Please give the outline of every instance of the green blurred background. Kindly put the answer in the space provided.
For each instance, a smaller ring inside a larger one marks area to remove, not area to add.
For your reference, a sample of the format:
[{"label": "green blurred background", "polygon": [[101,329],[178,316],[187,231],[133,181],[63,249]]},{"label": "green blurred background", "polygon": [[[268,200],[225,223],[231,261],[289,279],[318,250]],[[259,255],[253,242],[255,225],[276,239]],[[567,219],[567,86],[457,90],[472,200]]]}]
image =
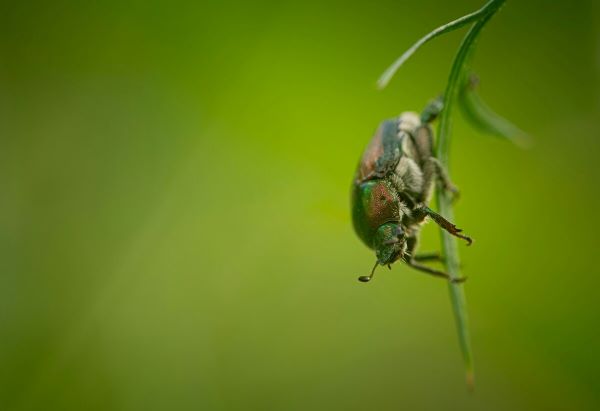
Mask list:
[{"label": "green blurred background", "polygon": [[[252,2],[201,1],[3,2],[0,7],[0,410],[600,410],[600,270],[598,266],[600,115],[600,7],[592,2],[509,1],[482,34],[473,66],[481,77],[481,95],[493,107],[535,137],[534,149],[524,151],[474,131],[458,117],[454,126],[452,176],[463,192],[456,209],[457,223],[477,240],[471,249],[461,245],[476,361],[476,391],[470,395],[465,389],[462,363],[446,285],[398,264],[366,286],[355,279],[370,270],[374,257],[355,237],[349,219],[349,188],[357,159],[379,122],[404,110],[418,110],[443,90],[451,61],[464,31],[440,38],[415,54],[384,92],[375,91],[376,78],[406,47],[433,27],[480,7],[482,1],[260,1]],[[436,250],[440,244],[436,227],[426,227],[422,250]]]}]

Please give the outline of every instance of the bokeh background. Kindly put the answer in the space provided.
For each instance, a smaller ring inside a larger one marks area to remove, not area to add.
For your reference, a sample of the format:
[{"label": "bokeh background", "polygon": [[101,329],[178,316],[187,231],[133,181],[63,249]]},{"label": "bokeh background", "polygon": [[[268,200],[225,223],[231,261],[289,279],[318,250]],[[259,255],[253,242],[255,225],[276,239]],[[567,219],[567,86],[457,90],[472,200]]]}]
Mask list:
[{"label": "bokeh background", "polygon": [[[133,1],[2,2],[0,9],[0,410],[600,410],[600,270],[598,266],[600,178],[600,7],[592,2],[510,1],[488,26],[478,44],[474,67],[481,77],[481,97],[536,138],[534,148],[524,151],[500,140],[480,135],[457,116],[453,138],[452,173],[463,194],[456,208],[457,223],[477,240],[472,248],[461,246],[474,345],[477,390],[470,395],[465,388],[462,364],[446,284],[398,264],[366,286],[355,279],[370,269],[375,256],[356,239],[349,220],[349,188],[357,159],[379,122],[404,110],[418,110],[443,90],[453,55],[464,31],[452,33],[424,47],[401,69],[388,90],[375,91],[376,77],[411,43],[436,26],[480,7],[482,0],[444,1]],[[436,227],[426,227],[422,250],[436,250],[440,244]]]}]

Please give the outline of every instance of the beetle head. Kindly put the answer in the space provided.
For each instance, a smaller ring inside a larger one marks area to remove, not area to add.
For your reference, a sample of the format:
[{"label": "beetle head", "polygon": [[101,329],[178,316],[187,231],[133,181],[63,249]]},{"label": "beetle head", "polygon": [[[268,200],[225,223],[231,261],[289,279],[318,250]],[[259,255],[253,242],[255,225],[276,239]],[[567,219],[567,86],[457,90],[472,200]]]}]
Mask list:
[{"label": "beetle head", "polygon": [[377,261],[379,265],[388,265],[403,257],[406,250],[406,233],[398,223],[387,223],[380,226],[378,229],[374,239],[374,247],[376,251]]},{"label": "beetle head", "polygon": [[385,223],[379,227],[376,233],[374,241],[374,247],[376,251],[377,260],[369,276],[361,276],[357,279],[362,282],[368,282],[371,280],[378,265],[388,265],[388,266],[397,260],[404,257],[406,250],[406,233],[398,223]]}]

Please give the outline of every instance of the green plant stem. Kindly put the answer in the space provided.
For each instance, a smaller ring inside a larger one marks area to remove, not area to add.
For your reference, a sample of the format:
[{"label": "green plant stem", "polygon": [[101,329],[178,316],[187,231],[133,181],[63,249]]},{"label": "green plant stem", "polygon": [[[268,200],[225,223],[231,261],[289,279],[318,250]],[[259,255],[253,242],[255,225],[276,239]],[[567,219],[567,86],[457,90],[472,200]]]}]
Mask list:
[{"label": "green plant stem", "polygon": [[[479,18],[466,35],[461,44],[452,65],[444,96],[444,108],[441,114],[438,132],[436,155],[440,162],[447,167],[449,162],[452,111],[458,97],[458,92],[465,74],[465,70],[475,42],[484,26],[506,0],[492,0],[480,10]],[[449,283],[449,290],[458,332],[460,345],[465,364],[467,385],[471,390],[474,386],[474,374],[473,359],[467,313],[465,293],[462,285],[458,283]],[[445,258],[446,269],[452,279],[461,277],[460,270],[460,262],[456,238],[441,229],[442,248]],[[450,221],[455,221],[453,211],[452,200],[443,189],[438,187],[437,192],[437,205],[440,214]]]},{"label": "green plant stem", "polygon": [[479,19],[483,16],[489,13],[490,9],[496,1],[492,0],[479,10],[478,10],[441,26],[435,29],[420,39],[397,59],[391,66],[386,69],[377,82],[378,88],[382,89],[386,86],[403,63],[409,58],[422,46],[431,40],[441,35],[460,28]]}]

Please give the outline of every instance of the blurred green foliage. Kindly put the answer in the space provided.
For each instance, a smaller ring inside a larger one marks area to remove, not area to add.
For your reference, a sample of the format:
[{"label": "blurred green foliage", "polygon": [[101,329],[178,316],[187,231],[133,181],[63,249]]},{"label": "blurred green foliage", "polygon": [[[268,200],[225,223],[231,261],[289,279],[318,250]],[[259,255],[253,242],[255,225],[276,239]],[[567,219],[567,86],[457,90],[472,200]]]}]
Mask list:
[{"label": "blurred green foliage", "polygon": [[[480,93],[495,109],[536,138],[535,147],[527,151],[479,134],[457,117],[453,134],[452,173],[463,194],[456,208],[458,223],[477,240],[471,248],[462,249],[477,371],[477,391],[467,394],[446,285],[398,264],[367,286],[355,280],[370,269],[374,256],[354,237],[349,220],[349,187],[358,156],[380,121],[404,110],[419,110],[443,89],[453,54],[464,32],[450,34],[424,47],[402,68],[389,88],[377,93],[373,82],[398,54],[433,27],[480,7],[481,0],[400,2],[259,1],[255,2],[108,2],[3,2],[0,6],[0,410],[386,410],[592,410],[600,408],[599,269],[597,259],[600,195],[600,144],[599,7],[591,2],[509,1],[482,34],[473,67],[481,77]],[[436,228],[427,226],[422,250],[440,247]]]}]

